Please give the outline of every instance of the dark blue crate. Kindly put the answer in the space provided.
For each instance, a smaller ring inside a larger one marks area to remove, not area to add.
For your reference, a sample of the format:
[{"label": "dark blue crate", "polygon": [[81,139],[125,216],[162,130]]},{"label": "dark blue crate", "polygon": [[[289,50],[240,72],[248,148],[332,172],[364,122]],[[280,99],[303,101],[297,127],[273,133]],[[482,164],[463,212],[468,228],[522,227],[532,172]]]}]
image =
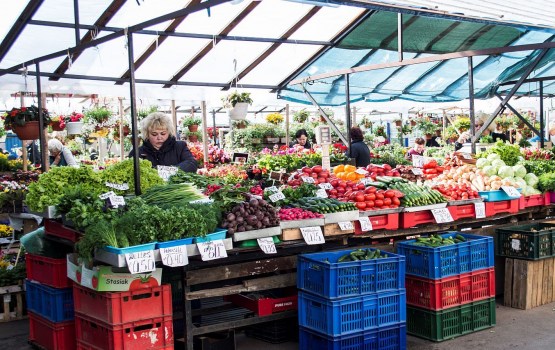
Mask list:
[{"label": "dark blue crate", "polygon": [[334,337],[373,329],[406,321],[406,292],[404,288],[396,291],[373,294],[357,297],[353,297],[331,300],[316,296],[309,293],[299,292],[298,305],[298,311],[299,325],[317,332]]},{"label": "dark blue crate", "polygon": [[300,255],[298,259],[297,270],[297,288],[330,299],[344,297],[364,295],[379,292],[404,288],[405,278],[405,257],[387,252],[382,252],[387,258],[374,259],[357,261],[337,262],[342,257],[354,250],[343,250],[341,251],[316,253]]},{"label": "dark blue crate", "polygon": [[58,323],[74,319],[74,311],[73,288],[58,289],[27,280],[25,281],[26,289],[26,301],[28,310],[36,313],[52,322]]},{"label": "dark blue crate", "polygon": [[437,279],[469,272],[494,266],[494,246],[492,237],[472,235],[455,232],[449,232],[440,236],[445,237],[454,236],[458,233],[468,241],[462,243],[434,248],[414,245],[417,240],[410,240],[401,242],[397,244],[397,253],[406,257],[406,273],[410,275],[433,279]]},{"label": "dark blue crate", "polygon": [[338,337],[332,337],[319,334],[303,327],[299,327],[299,350],[311,350],[315,349],[322,350],[406,350],[406,326],[405,322],[386,327],[382,327],[371,331],[367,331]]}]

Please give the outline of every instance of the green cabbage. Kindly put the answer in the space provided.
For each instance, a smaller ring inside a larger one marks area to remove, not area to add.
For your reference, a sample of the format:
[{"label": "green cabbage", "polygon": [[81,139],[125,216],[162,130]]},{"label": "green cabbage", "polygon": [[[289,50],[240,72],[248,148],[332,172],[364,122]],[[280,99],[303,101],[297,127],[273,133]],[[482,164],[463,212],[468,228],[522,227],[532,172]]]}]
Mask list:
[{"label": "green cabbage", "polygon": [[479,168],[485,168],[483,167],[487,166],[491,165],[490,161],[489,161],[485,158],[481,158],[477,160],[476,165]]},{"label": "green cabbage", "polygon": [[524,189],[527,185],[526,181],[522,178],[520,177],[516,177],[515,180],[516,185],[517,183],[517,188],[522,188]]},{"label": "green cabbage", "polygon": [[490,162],[492,162],[497,159],[500,159],[500,156],[499,155],[495,153],[492,153],[487,156],[487,160]]},{"label": "green cabbage", "polygon": [[515,177],[524,178],[524,177],[526,174],[526,169],[523,165],[519,164],[514,166],[513,167],[514,175]]},{"label": "green cabbage", "polygon": [[535,188],[537,186],[538,182],[539,181],[537,176],[533,173],[529,173],[524,176],[524,179],[528,185]]},{"label": "green cabbage", "polygon": [[505,162],[502,160],[500,159],[496,159],[492,161],[492,166],[496,167],[495,168],[499,170],[502,166],[506,166]]},{"label": "green cabbage", "polygon": [[483,171],[489,176],[497,175],[497,169],[494,167],[490,165],[483,167]]},{"label": "green cabbage", "polygon": [[512,178],[514,176],[514,172],[512,168],[512,167],[504,165],[499,168],[498,173],[499,176],[504,179],[508,178]]}]

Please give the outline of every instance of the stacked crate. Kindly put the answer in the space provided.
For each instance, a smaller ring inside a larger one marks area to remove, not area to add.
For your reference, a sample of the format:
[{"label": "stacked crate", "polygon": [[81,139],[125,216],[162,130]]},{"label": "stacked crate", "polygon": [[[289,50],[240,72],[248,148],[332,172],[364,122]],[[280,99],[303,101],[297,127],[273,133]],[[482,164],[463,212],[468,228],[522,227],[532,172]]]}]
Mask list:
[{"label": "stacked crate", "polygon": [[57,259],[31,254],[26,254],[27,279],[25,283],[28,314],[30,327],[29,334],[30,343],[46,350],[76,350],[74,317],[73,294],[67,274],[66,259]]},{"label": "stacked crate", "polygon": [[[299,256],[297,268],[297,285],[300,290],[298,299],[299,335],[300,349],[406,349],[406,292],[404,287],[405,271],[405,258],[395,254],[383,252],[384,258],[354,261],[338,261],[344,256],[349,254],[352,250],[308,254]],[[375,249],[368,249],[372,254]]]},{"label": "stacked crate", "polygon": [[467,241],[438,247],[415,246],[415,240],[398,243],[398,253],[406,257],[407,320],[407,333],[434,341],[442,341],[487,328],[495,325],[495,283],[493,238],[452,232],[440,236],[447,238],[459,234]]},{"label": "stacked crate", "polygon": [[167,285],[145,288],[123,292],[98,292],[75,284],[73,289],[75,304],[75,310],[77,349],[86,350],[155,349],[173,349],[174,338],[173,333],[172,304],[171,287]]}]

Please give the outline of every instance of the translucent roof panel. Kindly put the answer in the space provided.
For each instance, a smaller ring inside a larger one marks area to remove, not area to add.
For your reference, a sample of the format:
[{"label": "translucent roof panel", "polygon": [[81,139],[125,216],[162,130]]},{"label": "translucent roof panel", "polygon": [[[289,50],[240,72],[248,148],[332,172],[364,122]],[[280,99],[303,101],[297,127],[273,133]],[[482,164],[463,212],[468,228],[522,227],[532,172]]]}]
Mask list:
[{"label": "translucent roof panel", "polygon": [[[74,0],[44,0],[43,4],[40,7],[33,18],[34,20],[53,21],[72,23],[74,22]],[[109,5],[113,1],[109,0],[79,0],[79,22],[83,24],[93,24]]]},{"label": "translucent roof panel", "polygon": [[11,0],[9,1],[4,1],[0,3],[0,13],[2,13],[2,21],[0,21],[0,38],[4,38],[9,31],[12,27],[17,19],[24,9],[28,2],[27,0]]},{"label": "translucent roof panel", "polygon": [[[209,12],[206,10],[193,13],[188,15],[182,23],[177,27],[176,31],[180,32],[215,35],[218,34],[236,15],[249,4],[245,1],[237,5],[227,3],[211,8]],[[254,35],[251,32],[249,36]]]},{"label": "translucent roof panel", "polygon": [[[111,20],[110,20],[108,25],[123,28],[137,24],[166,14],[172,12],[182,9],[188,3],[181,0],[165,0],[163,1],[142,1],[138,2],[134,1],[127,1]],[[146,28],[144,29],[164,31],[169,22],[164,23]]]}]

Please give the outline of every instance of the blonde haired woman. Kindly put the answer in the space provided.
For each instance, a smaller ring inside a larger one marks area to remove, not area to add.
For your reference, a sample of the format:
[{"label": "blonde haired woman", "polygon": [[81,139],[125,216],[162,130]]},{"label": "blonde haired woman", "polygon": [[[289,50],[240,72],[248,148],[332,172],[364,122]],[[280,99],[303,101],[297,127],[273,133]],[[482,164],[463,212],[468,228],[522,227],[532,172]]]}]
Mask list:
[{"label": "blonde haired woman", "polygon": [[[167,166],[176,166],[186,172],[196,172],[197,168],[197,162],[188,148],[186,142],[176,140],[174,127],[169,116],[160,112],[155,112],[148,115],[141,123],[141,132],[143,140],[143,144],[139,148],[139,157],[150,161],[155,169],[158,165]],[[133,157],[133,149],[128,157]]]}]

